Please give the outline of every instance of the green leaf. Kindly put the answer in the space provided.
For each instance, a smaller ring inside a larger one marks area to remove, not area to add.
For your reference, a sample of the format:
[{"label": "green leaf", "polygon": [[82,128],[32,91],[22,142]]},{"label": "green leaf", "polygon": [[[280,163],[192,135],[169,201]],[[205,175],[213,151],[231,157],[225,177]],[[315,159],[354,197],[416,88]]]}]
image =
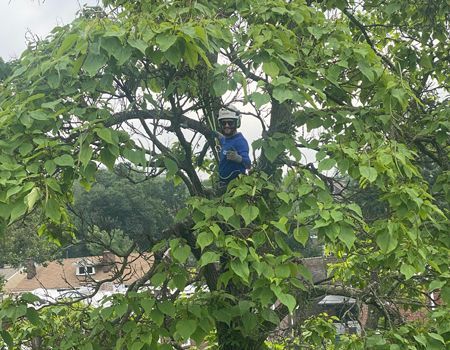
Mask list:
[{"label": "green leaf", "polygon": [[231,268],[234,272],[235,273],[245,281],[248,282],[249,274],[250,274],[247,262],[242,262],[238,259],[234,259],[236,260],[231,261],[230,266]]},{"label": "green leaf", "polygon": [[182,247],[176,246],[175,248],[172,252],[173,257],[182,264],[184,264],[191,253],[191,248],[187,245],[180,246]]},{"label": "green leaf", "polygon": [[223,217],[225,221],[229,221],[227,220],[234,215],[234,209],[230,207],[219,206],[217,212]]},{"label": "green leaf", "polygon": [[79,35],[74,33],[66,36],[61,44],[58,49],[57,54],[56,52],[56,57],[60,57],[70,49],[79,38]]},{"label": "green leaf", "polygon": [[283,279],[287,278],[291,276],[291,270],[289,266],[290,265],[283,264],[281,265],[279,265],[275,266],[275,273],[276,277],[283,278]]},{"label": "green leaf", "polygon": [[255,104],[257,108],[259,108],[264,105],[270,102],[270,95],[263,93],[255,92],[250,95],[251,99]]},{"label": "green leaf", "polygon": [[28,208],[28,210],[31,210],[36,202],[40,197],[40,192],[39,188],[35,187],[30,191],[30,193],[29,194],[25,196],[25,202]]},{"label": "green leaf", "polygon": [[177,274],[173,276],[172,281],[172,282],[177,289],[181,291],[182,291],[185,289],[187,281],[186,276],[187,275],[181,274]]},{"label": "green leaf", "polygon": [[387,6],[383,6],[382,9],[386,14],[391,15],[396,12],[402,7],[402,4],[403,3],[394,1],[395,2],[387,3]]},{"label": "green leaf", "polygon": [[61,217],[61,214],[58,202],[53,198],[49,198],[46,203],[45,206],[45,212],[46,216],[55,222],[59,222]]},{"label": "green leaf", "polygon": [[446,283],[446,281],[442,280],[434,280],[429,284],[428,291],[430,291],[431,292],[437,289],[441,289]]},{"label": "green leaf", "polygon": [[74,162],[73,157],[67,154],[64,154],[53,159],[54,163],[59,166],[63,166],[72,167],[74,166]]},{"label": "green leaf", "polygon": [[359,217],[362,217],[362,211],[359,205],[355,203],[350,203],[352,204],[347,205],[347,208],[351,210],[357,214],[358,214]]},{"label": "green leaf", "polygon": [[28,292],[21,295],[21,300],[22,300],[28,303],[33,303],[41,301],[41,299],[37,296],[31,293],[28,293]]},{"label": "green leaf", "polygon": [[378,175],[378,174],[375,168],[367,166],[359,166],[359,170],[362,177],[366,178],[370,182],[374,182],[376,179]]},{"label": "green leaf", "polygon": [[285,293],[282,292],[280,287],[274,285],[270,285],[272,286],[270,287],[275,294],[279,301],[288,308],[290,313],[292,314],[293,310],[294,310],[296,305],[296,301],[294,297],[292,295]]},{"label": "green leaf", "polygon": [[159,34],[156,38],[156,42],[159,46],[161,51],[164,52],[168,50],[176,41],[178,36],[165,32],[161,34]]},{"label": "green leaf", "polygon": [[145,344],[139,341],[136,341],[134,340],[131,345],[130,350],[141,350],[143,348]]},{"label": "green leaf", "polygon": [[81,344],[80,350],[94,350],[94,347],[91,342],[88,342],[86,343],[82,345]]},{"label": "green leaf", "polygon": [[29,114],[33,119],[43,121],[47,120],[52,119],[52,115],[48,113],[46,113],[40,110],[36,110],[38,111],[31,111]]},{"label": "green leaf", "polygon": [[80,151],[79,156],[81,163],[85,166],[88,164],[92,157],[93,151],[89,144],[85,143],[83,143],[83,144]]},{"label": "green leaf", "polygon": [[150,298],[141,298],[140,303],[145,312],[149,314],[152,310],[154,305],[155,305],[155,300]]},{"label": "green leaf", "polygon": [[31,323],[36,326],[39,326],[40,322],[40,319],[39,314],[34,308],[30,307],[28,307],[26,312],[26,316]]},{"label": "green leaf", "polygon": [[16,186],[12,187],[7,190],[5,200],[7,200],[9,198],[22,191],[22,186]]},{"label": "green leaf", "polygon": [[404,275],[406,280],[408,280],[416,273],[416,269],[412,266],[408,264],[402,264],[400,268],[400,272]]},{"label": "green leaf", "polygon": [[145,52],[148,46],[146,42],[144,40],[140,39],[128,39],[128,41],[129,45],[137,49],[143,54],[145,54]]},{"label": "green leaf", "polygon": [[329,170],[335,166],[336,162],[334,159],[330,158],[326,158],[321,161],[320,162],[318,166],[318,171],[325,171]]},{"label": "green leaf", "polygon": [[376,334],[378,335],[373,335],[369,337],[367,337],[366,346],[369,347],[385,345],[386,344],[386,340],[380,335]]},{"label": "green leaf", "polygon": [[286,234],[287,234],[287,227],[288,219],[284,216],[280,218],[278,222],[274,221],[271,221],[271,224],[277,228],[277,229]]},{"label": "green leaf", "polygon": [[51,175],[55,172],[57,166],[53,160],[48,160],[44,163],[44,167],[50,176]]},{"label": "green leaf", "polygon": [[258,207],[251,205],[247,206],[245,206],[245,207],[241,209],[240,215],[242,216],[244,220],[246,225],[248,225],[257,218],[259,214],[259,210]]},{"label": "green leaf", "polygon": [[0,333],[4,341],[8,346],[9,348],[13,349],[14,347],[14,342],[12,337],[6,330],[2,330]]},{"label": "green leaf", "polygon": [[88,74],[88,75],[92,77],[96,75],[99,70],[105,65],[107,61],[107,57],[105,55],[99,54],[101,55],[90,53],[89,53],[85,59],[83,64],[82,67]]},{"label": "green leaf", "polygon": [[226,92],[228,89],[228,83],[223,76],[218,78],[217,77],[213,84],[213,88],[216,96],[220,97],[221,96],[226,93]]},{"label": "green leaf", "polygon": [[19,147],[19,151],[22,157],[26,155],[33,150],[33,145],[30,143],[24,143]]},{"label": "green leaf", "polygon": [[319,26],[309,26],[311,27],[307,27],[307,29],[317,40],[321,38],[321,37],[324,33],[324,29]]},{"label": "green leaf", "polygon": [[281,192],[277,193],[277,196],[287,204],[290,202],[290,198],[288,193],[284,192]]},{"label": "green leaf", "polygon": [[209,231],[204,231],[199,234],[197,238],[197,245],[202,249],[200,250],[204,250],[205,247],[210,245],[213,241],[214,239],[214,235]]},{"label": "green leaf", "polygon": [[388,253],[394,250],[397,246],[398,242],[396,238],[391,233],[386,230],[379,235],[377,236],[376,241],[382,252],[387,253]]},{"label": "green leaf", "polygon": [[109,56],[113,56],[117,61],[117,65],[122,65],[127,61],[128,61],[132,53],[132,51],[128,46],[124,46],[118,38],[109,37],[102,39],[101,46],[105,49]]},{"label": "green leaf", "polygon": [[428,336],[429,336],[434,339],[437,340],[443,344],[445,344],[445,341],[443,337],[439,334],[430,332],[429,334],[428,332]]},{"label": "green leaf", "polygon": [[271,77],[274,78],[278,76],[279,72],[279,68],[276,62],[271,61],[269,62],[264,62],[262,68],[264,72],[265,73]]},{"label": "green leaf", "polygon": [[198,63],[198,53],[195,46],[190,43],[186,43],[185,53],[184,54],[184,58],[188,64],[191,69],[193,69]]},{"label": "green leaf", "polygon": [[145,152],[141,150],[134,150],[126,148],[123,151],[123,156],[134,164],[138,166],[144,166],[146,163]]},{"label": "green leaf", "polygon": [[150,318],[157,326],[161,326],[164,321],[164,314],[157,309],[156,308],[152,310],[150,314]]},{"label": "green leaf", "polygon": [[343,224],[340,227],[340,232],[338,238],[343,242],[344,242],[348,249],[352,248],[356,239],[356,236],[353,230],[349,225]]},{"label": "green leaf", "polygon": [[157,272],[159,273],[155,273],[151,278],[151,281],[152,285],[156,286],[160,286],[166,281],[167,275],[165,272]]},{"label": "green leaf", "polygon": [[306,266],[302,265],[298,265],[297,267],[300,274],[302,276],[308,281],[311,283],[313,283],[313,276],[311,272]]},{"label": "green leaf", "polygon": [[404,110],[407,108],[408,102],[407,94],[405,90],[403,89],[392,89],[391,93],[394,98],[399,102],[403,109]]},{"label": "green leaf", "polygon": [[165,314],[170,316],[173,317],[175,316],[176,311],[175,307],[171,301],[165,300],[167,301],[162,301],[161,303],[157,304],[158,309]]},{"label": "green leaf", "polygon": [[183,52],[181,46],[177,43],[173,45],[164,53],[164,57],[174,66],[177,67],[181,60]]},{"label": "green leaf", "polygon": [[197,320],[191,320],[187,319],[189,320],[181,320],[177,322],[176,326],[176,330],[184,340],[186,340],[190,338],[192,334],[196,331],[198,323]]},{"label": "green leaf", "polygon": [[274,324],[275,325],[279,325],[280,321],[280,320],[277,314],[273,310],[269,309],[262,309],[261,314],[264,320],[268,321]]},{"label": "green leaf", "polygon": [[281,103],[289,99],[292,99],[294,95],[293,95],[292,91],[286,88],[281,86],[277,86],[273,91],[273,97]]},{"label": "green leaf", "polygon": [[17,219],[25,214],[27,210],[27,205],[23,202],[19,202],[15,204],[11,211],[10,216],[10,223],[11,223]]},{"label": "green leaf", "polygon": [[263,146],[264,150],[264,154],[269,161],[272,162],[280,155],[283,150],[281,150],[271,146],[272,145],[265,145]]},{"label": "green leaf", "polygon": [[51,188],[53,190],[58,193],[62,193],[61,187],[60,186],[58,182],[55,178],[47,178],[46,181],[47,186]]},{"label": "green leaf", "polygon": [[371,82],[373,82],[375,78],[375,76],[374,72],[366,63],[361,61],[361,62],[358,63],[358,67],[362,74]]},{"label": "green leaf", "polygon": [[72,68],[72,73],[73,75],[77,75],[80,71],[82,66],[84,63],[87,56],[86,54],[83,54],[79,56],[75,61]]},{"label": "green leaf", "polygon": [[208,264],[213,263],[219,261],[220,257],[220,254],[214,252],[208,251],[209,252],[205,252],[201,257],[200,262],[199,260],[200,267],[202,267]]},{"label": "green leaf", "polygon": [[309,238],[309,231],[306,226],[302,226],[295,229],[294,228],[294,232],[293,232],[295,240],[296,240],[304,246],[305,246]]},{"label": "green leaf", "polygon": [[110,144],[116,144],[113,140],[112,133],[110,129],[106,128],[96,128],[94,130],[100,138]]},{"label": "green leaf", "polygon": [[164,159],[164,163],[167,170],[167,175],[170,176],[175,175],[178,171],[178,166],[177,164],[173,159],[165,157]]},{"label": "green leaf", "polygon": [[115,161],[117,157],[110,151],[109,147],[104,147],[100,152],[100,159],[102,163],[106,165],[109,170],[113,170],[114,168]]},{"label": "green leaf", "polygon": [[278,297],[281,303],[288,307],[290,313],[292,313],[295,308],[296,304],[296,300],[295,300],[294,296],[293,296],[289,294],[279,294]]}]

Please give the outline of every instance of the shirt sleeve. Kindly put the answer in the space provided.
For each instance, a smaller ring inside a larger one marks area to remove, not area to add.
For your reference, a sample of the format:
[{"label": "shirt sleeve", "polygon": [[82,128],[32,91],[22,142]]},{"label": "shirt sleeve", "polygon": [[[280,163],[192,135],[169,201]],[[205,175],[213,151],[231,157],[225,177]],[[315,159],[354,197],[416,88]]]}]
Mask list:
[{"label": "shirt sleeve", "polygon": [[243,136],[239,143],[239,147],[237,151],[237,152],[242,158],[242,162],[246,168],[246,169],[250,169],[251,165],[251,160],[249,154],[249,148],[248,143],[244,137]]}]

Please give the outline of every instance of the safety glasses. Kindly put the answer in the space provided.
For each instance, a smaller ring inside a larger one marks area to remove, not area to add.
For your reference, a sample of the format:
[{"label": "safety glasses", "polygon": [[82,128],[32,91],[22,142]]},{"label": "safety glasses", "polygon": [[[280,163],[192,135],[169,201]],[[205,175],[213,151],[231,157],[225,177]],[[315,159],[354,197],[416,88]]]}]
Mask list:
[{"label": "safety glasses", "polygon": [[234,120],[222,120],[221,119],[220,124],[222,127],[228,126],[227,125],[231,127],[235,127],[236,125],[236,121]]}]

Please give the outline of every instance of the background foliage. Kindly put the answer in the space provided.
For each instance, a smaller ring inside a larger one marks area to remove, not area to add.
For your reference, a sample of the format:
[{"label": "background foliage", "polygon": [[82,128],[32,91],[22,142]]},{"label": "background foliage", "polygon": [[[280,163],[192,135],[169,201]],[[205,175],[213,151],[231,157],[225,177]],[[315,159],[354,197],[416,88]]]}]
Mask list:
[{"label": "background foliage", "polygon": [[[186,208],[178,212],[175,225],[167,225],[151,249],[155,258],[154,267],[124,295],[113,296],[102,308],[56,306],[38,312],[26,305],[33,300],[5,301],[0,312],[3,341],[10,346],[37,340],[45,347],[89,349],[94,348],[177,348],[189,338],[225,349],[259,349],[280,341],[291,347],[362,349],[442,349],[449,345],[449,314],[448,167],[449,5],[447,1],[366,0],[222,1],[103,1],[105,7],[86,8],[72,24],[55,28],[47,39],[34,43],[8,71],[0,89],[0,216],[4,227],[41,207],[44,223],[40,232],[61,242],[77,233],[69,211],[76,182],[91,190],[101,166],[113,170],[116,162],[147,177],[164,177],[175,184],[184,183],[189,194]],[[218,196],[202,182],[202,174],[213,174],[217,156],[212,135],[219,107],[239,104],[246,120],[253,120],[262,132],[252,146],[258,153],[252,173],[233,182],[224,196]],[[351,297],[375,310],[362,334],[337,341],[329,319],[324,315],[310,319],[298,317],[286,334],[279,335],[283,320],[327,293]],[[314,284],[300,251],[291,248],[292,239],[304,246],[314,236],[336,260],[333,279]],[[156,210],[133,223],[117,214],[115,223],[131,228],[128,234],[141,235],[162,213]],[[123,184],[123,203],[143,214],[148,212],[143,202],[132,202],[136,189]],[[362,200],[373,198],[374,210],[362,212],[352,185],[364,189]],[[419,324],[411,324],[405,317],[406,311],[424,311]],[[106,203],[97,203],[92,214],[100,213]],[[60,331],[41,331],[58,323]],[[183,298],[186,285],[196,292]],[[315,153],[314,162],[304,157]]]}]

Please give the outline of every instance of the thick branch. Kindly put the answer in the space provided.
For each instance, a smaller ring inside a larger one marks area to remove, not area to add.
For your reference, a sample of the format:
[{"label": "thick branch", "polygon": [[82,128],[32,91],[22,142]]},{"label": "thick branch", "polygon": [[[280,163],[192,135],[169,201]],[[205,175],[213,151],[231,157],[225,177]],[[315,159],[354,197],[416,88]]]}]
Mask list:
[{"label": "thick branch", "polygon": [[[126,111],[119,112],[113,115],[104,123],[107,128],[114,125],[118,125],[127,121],[134,120],[166,120],[170,121],[174,120],[174,114],[168,111],[162,110],[132,110]],[[181,114],[178,118],[182,127],[194,130],[204,135],[207,139],[211,139],[211,130],[204,124],[196,120],[187,117]]]}]

